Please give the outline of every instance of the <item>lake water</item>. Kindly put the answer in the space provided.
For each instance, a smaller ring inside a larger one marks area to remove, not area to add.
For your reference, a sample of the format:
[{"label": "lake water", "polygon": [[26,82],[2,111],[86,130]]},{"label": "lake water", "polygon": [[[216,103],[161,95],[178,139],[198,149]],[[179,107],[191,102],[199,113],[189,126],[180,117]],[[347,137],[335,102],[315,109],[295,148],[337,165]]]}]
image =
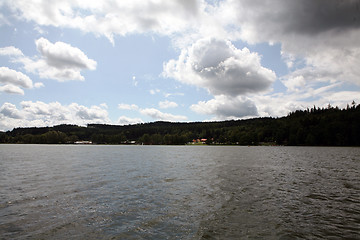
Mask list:
[{"label": "lake water", "polygon": [[359,239],[360,227],[360,148],[294,147],[166,146],[106,146],[94,145],[86,146],[64,145],[0,145],[0,239],[342,239]]}]

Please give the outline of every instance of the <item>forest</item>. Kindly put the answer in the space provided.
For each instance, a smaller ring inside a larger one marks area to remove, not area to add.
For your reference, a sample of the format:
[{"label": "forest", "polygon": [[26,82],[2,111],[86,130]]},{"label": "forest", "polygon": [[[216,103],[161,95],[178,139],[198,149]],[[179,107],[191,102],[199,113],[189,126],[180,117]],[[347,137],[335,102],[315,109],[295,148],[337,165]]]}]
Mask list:
[{"label": "forest", "polygon": [[266,145],[315,146],[360,146],[360,105],[352,104],[343,109],[336,107],[319,108],[315,106],[311,109],[299,110],[289,113],[286,117],[274,118],[270,117],[239,120],[212,122],[199,122],[179,123],[162,121],[123,126],[117,125],[89,124],[87,126],[63,125],[48,127],[15,128],[11,131],[0,132],[0,143],[43,144],[70,144],[79,143],[106,144],[130,144],[163,145],[201,144],[232,145]]}]

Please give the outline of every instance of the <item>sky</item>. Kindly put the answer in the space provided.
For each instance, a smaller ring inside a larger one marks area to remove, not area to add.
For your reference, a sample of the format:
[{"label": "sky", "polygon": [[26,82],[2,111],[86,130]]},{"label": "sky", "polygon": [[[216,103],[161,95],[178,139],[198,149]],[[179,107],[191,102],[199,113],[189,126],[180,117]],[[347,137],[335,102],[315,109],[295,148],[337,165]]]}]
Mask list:
[{"label": "sky", "polygon": [[66,124],[84,125],[92,123],[125,125],[158,121],[185,122],[226,120],[286,116],[289,112],[313,107],[337,106],[343,108],[354,101],[360,104],[360,0],[241,0],[131,0],[64,0],[60,1],[32,0],[0,0],[0,132],[19,127],[39,127]]}]

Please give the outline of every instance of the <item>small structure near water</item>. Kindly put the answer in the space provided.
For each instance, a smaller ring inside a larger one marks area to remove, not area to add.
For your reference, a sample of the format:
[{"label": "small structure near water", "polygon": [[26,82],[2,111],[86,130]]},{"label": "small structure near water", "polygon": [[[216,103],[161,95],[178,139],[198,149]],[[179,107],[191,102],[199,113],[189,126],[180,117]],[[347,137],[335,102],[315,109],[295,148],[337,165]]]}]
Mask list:
[{"label": "small structure near water", "polygon": [[193,142],[191,143],[196,144],[200,144],[198,143],[202,144],[200,143],[205,144],[206,144],[207,139],[203,138],[201,139],[193,139]]},{"label": "small structure near water", "polygon": [[75,141],[74,144],[93,144],[92,141]]}]

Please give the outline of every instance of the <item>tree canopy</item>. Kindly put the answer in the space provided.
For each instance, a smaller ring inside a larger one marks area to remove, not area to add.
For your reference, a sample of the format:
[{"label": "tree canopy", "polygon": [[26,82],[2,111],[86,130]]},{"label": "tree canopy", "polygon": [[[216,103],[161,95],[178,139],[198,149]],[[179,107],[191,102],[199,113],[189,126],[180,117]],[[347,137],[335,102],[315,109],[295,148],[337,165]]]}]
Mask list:
[{"label": "tree canopy", "polygon": [[173,145],[185,144],[199,141],[205,144],[254,145],[299,145],[322,146],[360,146],[360,106],[353,103],[343,110],[336,107],[319,108],[315,106],[311,109],[299,110],[289,113],[287,117],[275,118],[271,117],[214,122],[175,123],[162,121],[124,126],[99,124],[90,124],[86,127],[73,125],[61,125],[50,127],[17,128],[7,132],[0,132],[0,143],[22,143],[45,144],[70,144],[80,140],[100,144],[131,144],[129,143],[156,145],[160,144]]}]

